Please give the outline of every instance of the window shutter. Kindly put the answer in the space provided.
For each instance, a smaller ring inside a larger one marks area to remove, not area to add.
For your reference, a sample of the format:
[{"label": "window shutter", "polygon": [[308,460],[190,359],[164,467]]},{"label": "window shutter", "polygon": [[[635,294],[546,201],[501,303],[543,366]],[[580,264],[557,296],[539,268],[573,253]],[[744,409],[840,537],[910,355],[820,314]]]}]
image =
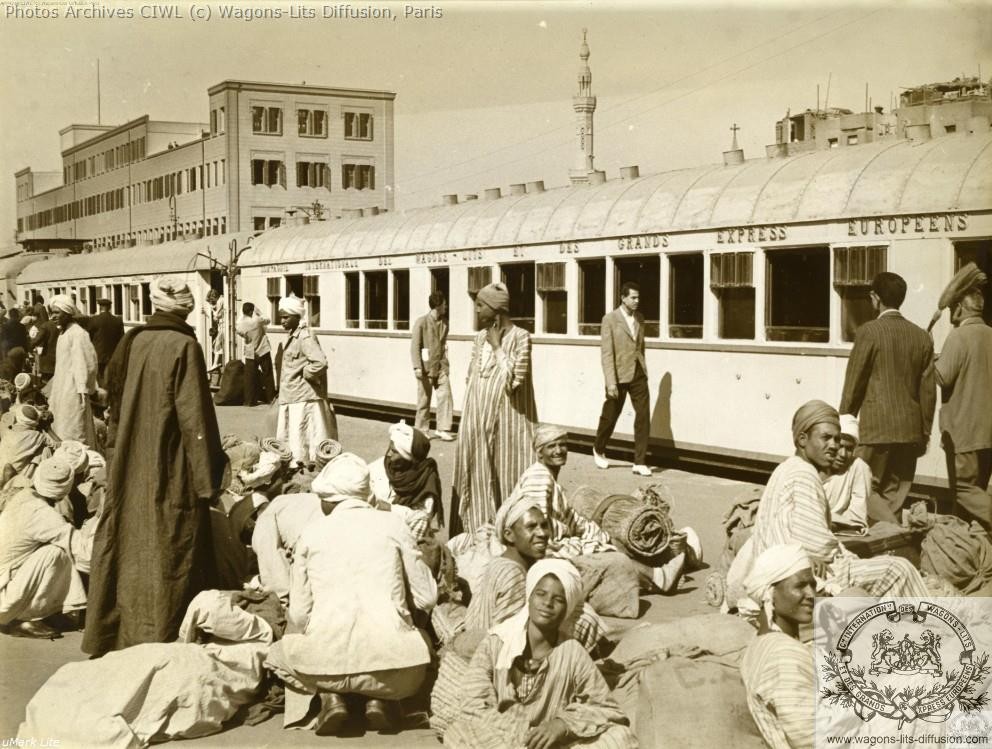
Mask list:
[{"label": "window shutter", "polygon": [[306,297],[314,297],[319,295],[318,286],[318,276],[304,276],[303,281],[303,295]]},{"label": "window shutter", "polygon": [[368,185],[367,185],[369,189],[375,189],[375,166],[369,166],[368,169]]},{"label": "window shutter", "polygon": [[749,288],[753,286],[753,254],[745,251],[740,253],[722,253],[711,255],[711,264],[710,285],[711,289],[730,288]]},{"label": "window shutter", "polygon": [[885,271],[887,266],[887,248],[883,246],[859,246],[857,247],[840,247],[834,249],[834,284],[839,287],[862,286],[869,286],[872,280],[877,274]]},{"label": "window shutter", "polygon": [[323,165],[323,187],[329,191],[331,190],[331,169],[329,165]]},{"label": "window shutter", "polygon": [[553,262],[551,263],[537,263],[536,268],[537,273],[536,286],[538,292],[566,291],[565,274],[566,264],[563,262]]},{"label": "window shutter", "polygon": [[276,298],[281,297],[280,281],[280,277],[271,277],[266,279],[267,291],[267,296]]},{"label": "window shutter", "polygon": [[286,170],[284,162],[278,162],[278,181],[280,185],[284,188],[286,187]]},{"label": "window shutter", "polygon": [[474,294],[484,287],[491,283],[492,273],[492,268],[489,266],[483,266],[479,267],[472,267],[468,268],[468,293]]}]

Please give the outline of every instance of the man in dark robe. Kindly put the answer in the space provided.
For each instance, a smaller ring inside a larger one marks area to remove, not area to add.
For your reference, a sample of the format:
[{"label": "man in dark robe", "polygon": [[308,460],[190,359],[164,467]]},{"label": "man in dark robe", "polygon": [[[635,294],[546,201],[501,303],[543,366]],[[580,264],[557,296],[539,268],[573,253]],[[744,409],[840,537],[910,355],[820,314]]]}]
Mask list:
[{"label": "man in dark robe", "polygon": [[101,311],[87,321],[87,329],[97,354],[98,368],[98,375],[102,385],[105,380],[106,368],[118,344],[124,335],[124,325],[122,319],[112,314],[110,299],[100,298],[97,303]]},{"label": "man in dark robe", "polygon": [[209,501],[221,491],[227,464],[210,395],[203,353],[186,321],[194,306],[190,290],[182,282],[159,278],[150,286],[154,312],[144,325],[127,333],[108,366],[111,427],[115,448],[110,464],[105,508],[96,534],[83,651],[96,655],[141,643],[174,641],[187,606],[198,592],[213,587],[215,575],[210,532]]}]

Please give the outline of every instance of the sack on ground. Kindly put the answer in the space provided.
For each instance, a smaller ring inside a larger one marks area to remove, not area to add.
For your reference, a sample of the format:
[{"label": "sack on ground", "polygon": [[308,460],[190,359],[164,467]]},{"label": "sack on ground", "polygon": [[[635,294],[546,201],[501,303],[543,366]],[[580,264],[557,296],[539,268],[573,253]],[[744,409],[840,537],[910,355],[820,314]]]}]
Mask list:
[{"label": "sack on ground", "polygon": [[646,623],[633,627],[626,632],[610,656],[611,660],[626,664],[648,657],[666,650],[697,648],[719,656],[726,656],[733,663],[756,635],[755,628],[739,617],[716,612],[677,619],[669,622],[657,624]]},{"label": "sack on ground", "polygon": [[224,366],[221,377],[219,390],[214,396],[214,405],[242,405],[243,401],[244,379],[244,363],[239,360],[229,362]]},{"label": "sack on ground", "polygon": [[992,582],[992,544],[987,533],[976,523],[969,524],[954,516],[938,516],[933,527],[922,541],[921,570],[927,574],[941,577],[966,594],[976,593]]},{"label": "sack on ground", "polygon": [[586,600],[599,615],[623,618],[635,618],[639,615],[640,600],[639,596],[640,584],[640,574],[637,564],[620,552],[603,552],[573,557],[569,560],[579,569],[586,594]]}]

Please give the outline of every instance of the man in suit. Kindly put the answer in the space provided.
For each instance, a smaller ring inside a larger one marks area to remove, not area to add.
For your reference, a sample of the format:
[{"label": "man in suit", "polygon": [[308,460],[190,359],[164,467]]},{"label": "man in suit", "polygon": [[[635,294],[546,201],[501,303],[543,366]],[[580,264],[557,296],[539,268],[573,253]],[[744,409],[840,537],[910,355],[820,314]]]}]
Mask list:
[{"label": "man in suit", "polygon": [[414,374],[417,382],[417,406],[415,427],[425,434],[429,434],[430,410],[432,391],[437,392],[437,429],[434,435],[445,441],[454,441],[454,436],[450,433],[453,419],[453,406],[449,376],[449,364],[447,356],[447,344],[448,326],[446,318],[447,302],[442,292],[433,292],[429,297],[430,312],[415,321],[411,338],[411,356]]},{"label": "man in suit", "polygon": [[593,452],[594,461],[599,468],[609,468],[609,462],[605,456],[606,443],[612,434],[628,394],[631,398],[635,413],[634,435],[635,443],[633,473],[642,476],[649,476],[653,473],[646,463],[646,459],[650,426],[648,382],[644,352],[644,318],[638,311],[640,289],[636,283],[629,282],[622,285],[620,306],[603,317],[601,328],[601,354],[606,390],[606,396],[599,421]]},{"label": "man in suit", "polygon": [[97,302],[101,312],[87,320],[86,327],[89,333],[90,339],[97,355],[99,381],[103,385],[105,369],[112,356],[117,345],[124,335],[124,325],[122,319],[111,313],[111,299],[101,298]]},{"label": "man in suit", "polygon": [[840,412],[859,416],[861,443],[858,454],[872,470],[872,493],[868,501],[869,524],[883,520],[899,524],[900,511],[914,479],[917,458],[926,452],[936,404],[936,391],[933,367],[933,342],[926,332],[903,317],[899,311],[907,290],[906,281],[895,273],[882,272],[873,279],[870,294],[872,305],[878,313],[877,319],[866,323],[857,330],[846,372]]}]

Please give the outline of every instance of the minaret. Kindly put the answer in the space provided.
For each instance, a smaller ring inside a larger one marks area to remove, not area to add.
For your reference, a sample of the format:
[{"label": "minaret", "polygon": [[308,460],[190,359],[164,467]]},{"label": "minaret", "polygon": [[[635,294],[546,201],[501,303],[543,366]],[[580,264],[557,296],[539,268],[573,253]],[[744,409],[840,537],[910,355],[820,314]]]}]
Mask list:
[{"label": "minaret", "polygon": [[596,97],[591,94],[592,75],[588,63],[590,51],[586,41],[587,30],[583,28],[583,38],[579,55],[581,61],[578,78],[578,92],[573,98],[573,108],[576,114],[576,120],[578,147],[573,168],[569,172],[570,180],[573,185],[588,184],[590,173],[594,170],[593,131],[593,116],[596,106]]}]

